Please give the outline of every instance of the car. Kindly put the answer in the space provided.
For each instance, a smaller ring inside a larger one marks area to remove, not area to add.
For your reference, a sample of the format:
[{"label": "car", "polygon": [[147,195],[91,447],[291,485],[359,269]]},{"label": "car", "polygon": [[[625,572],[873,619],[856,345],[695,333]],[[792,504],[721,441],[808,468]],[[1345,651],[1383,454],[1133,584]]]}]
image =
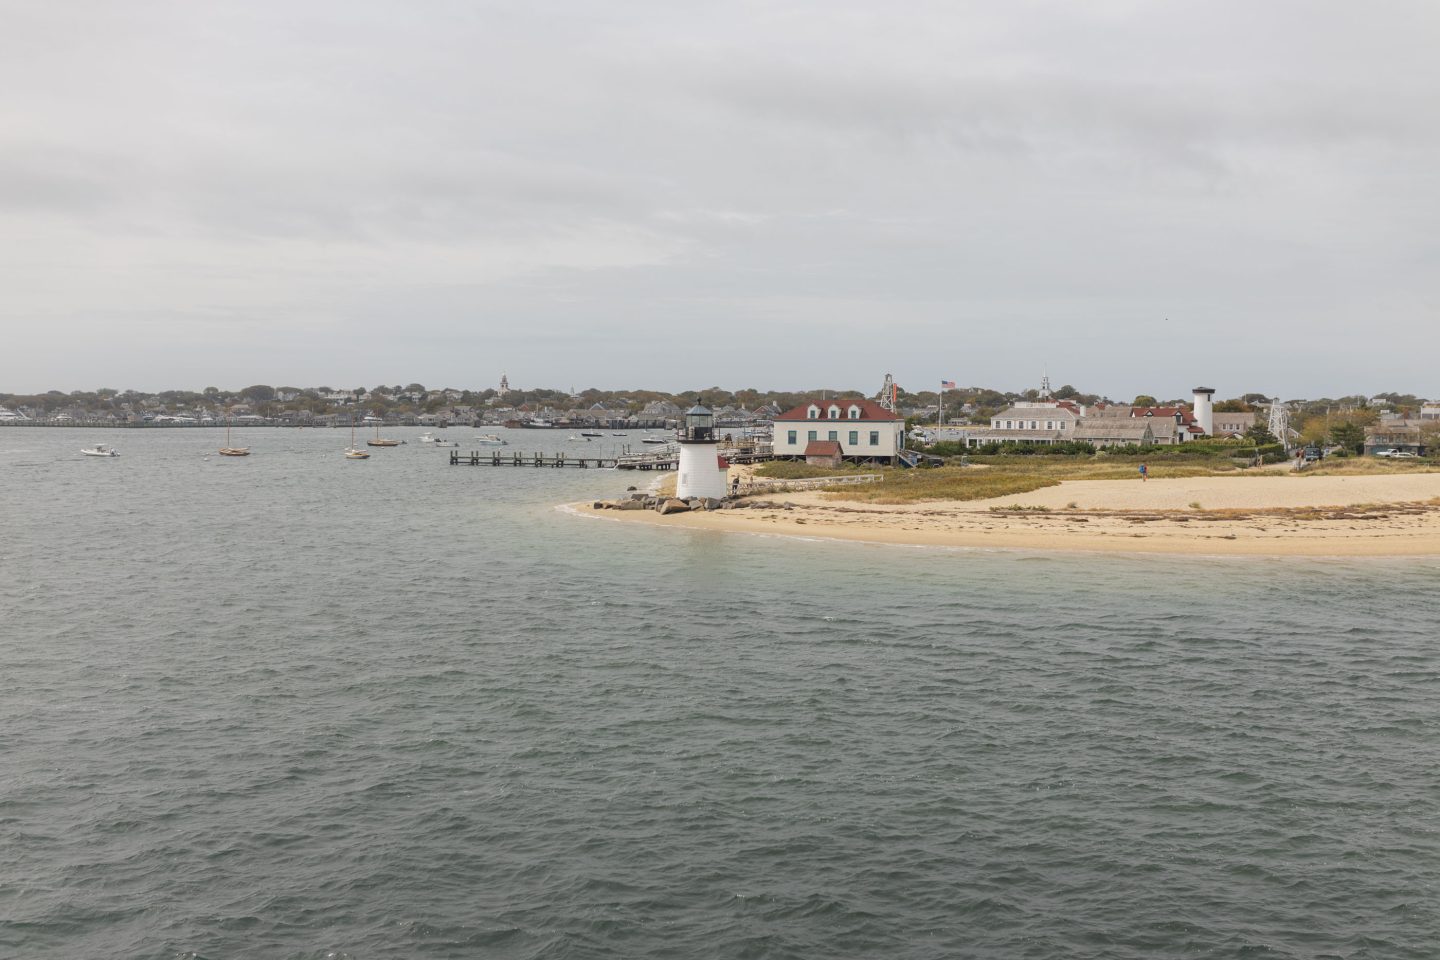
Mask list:
[{"label": "car", "polygon": [[1305,462],[1315,462],[1323,458],[1323,453],[1318,447],[1312,446],[1308,446],[1303,449],[1303,457]]},{"label": "car", "polygon": [[1394,450],[1390,452],[1391,458],[1404,458],[1408,459],[1415,458],[1419,458],[1419,454],[1412,451],[1406,451]]}]

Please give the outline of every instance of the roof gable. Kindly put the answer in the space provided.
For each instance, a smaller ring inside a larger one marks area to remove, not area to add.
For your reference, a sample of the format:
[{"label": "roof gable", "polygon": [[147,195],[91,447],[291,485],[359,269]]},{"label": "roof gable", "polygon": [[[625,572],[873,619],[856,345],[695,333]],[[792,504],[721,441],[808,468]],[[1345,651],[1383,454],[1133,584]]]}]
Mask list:
[{"label": "roof gable", "polygon": [[[860,398],[841,398],[832,400],[810,400],[772,418],[777,421],[829,420],[829,411],[832,406],[839,409],[838,420],[851,422],[878,421],[894,422],[902,419],[874,401]],[[858,418],[851,418],[849,410],[853,407],[857,407],[860,415]],[[817,416],[812,418],[809,412],[813,408],[817,410]]]}]

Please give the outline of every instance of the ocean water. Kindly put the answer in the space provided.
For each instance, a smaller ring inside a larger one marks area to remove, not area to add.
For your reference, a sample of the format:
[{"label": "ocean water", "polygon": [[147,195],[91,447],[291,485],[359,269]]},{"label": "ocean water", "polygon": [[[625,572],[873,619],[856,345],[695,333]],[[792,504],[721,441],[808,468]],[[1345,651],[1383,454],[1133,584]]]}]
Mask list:
[{"label": "ocean water", "polygon": [[[448,467],[444,452],[412,444],[347,463],[343,431],[252,430],[250,459],[216,458],[217,432],[0,429],[0,956],[20,958],[1201,958],[1433,958],[1440,950],[1440,561],[1132,557],[917,549],[658,529],[557,512],[556,503],[615,494],[643,477],[607,471]],[[93,440],[113,441],[124,456],[109,462],[76,455]],[[565,447],[561,436],[515,433],[519,449]]]}]

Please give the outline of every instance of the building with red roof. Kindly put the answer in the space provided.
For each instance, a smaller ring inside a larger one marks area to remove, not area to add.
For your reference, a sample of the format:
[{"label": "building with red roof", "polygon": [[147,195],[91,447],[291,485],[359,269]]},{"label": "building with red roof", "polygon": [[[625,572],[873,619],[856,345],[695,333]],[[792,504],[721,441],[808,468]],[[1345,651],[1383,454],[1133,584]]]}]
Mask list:
[{"label": "building with red roof", "polygon": [[776,457],[798,459],[808,456],[808,448],[815,442],[833,442],[839,447],[839,459],[850,462],[895,463],[903,447],[905,419],[865,397],[811,399],[774,417],[773,451]]}]

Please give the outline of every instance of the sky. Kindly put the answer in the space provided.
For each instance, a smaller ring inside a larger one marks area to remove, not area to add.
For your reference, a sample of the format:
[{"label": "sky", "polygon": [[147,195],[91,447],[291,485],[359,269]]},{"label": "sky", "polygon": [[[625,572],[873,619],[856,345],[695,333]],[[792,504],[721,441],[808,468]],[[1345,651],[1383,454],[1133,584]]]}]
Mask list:
[{"label": "sky", "polygon": [[935,389],[941,378],[1009,390],[1038,386],[1041,376],[1107,395],[1185,396],[1193,385],[1298,398],[1396,391],[1440,397],[1440,175],[1440,3],[1306,0],[1013,0],[509,2],[433,0],[0,0],[0,391],[406,384],[485,389],[506,373],[516,387],[796,389],[825,386],[877,390],[888,372],[909,390]]}]

